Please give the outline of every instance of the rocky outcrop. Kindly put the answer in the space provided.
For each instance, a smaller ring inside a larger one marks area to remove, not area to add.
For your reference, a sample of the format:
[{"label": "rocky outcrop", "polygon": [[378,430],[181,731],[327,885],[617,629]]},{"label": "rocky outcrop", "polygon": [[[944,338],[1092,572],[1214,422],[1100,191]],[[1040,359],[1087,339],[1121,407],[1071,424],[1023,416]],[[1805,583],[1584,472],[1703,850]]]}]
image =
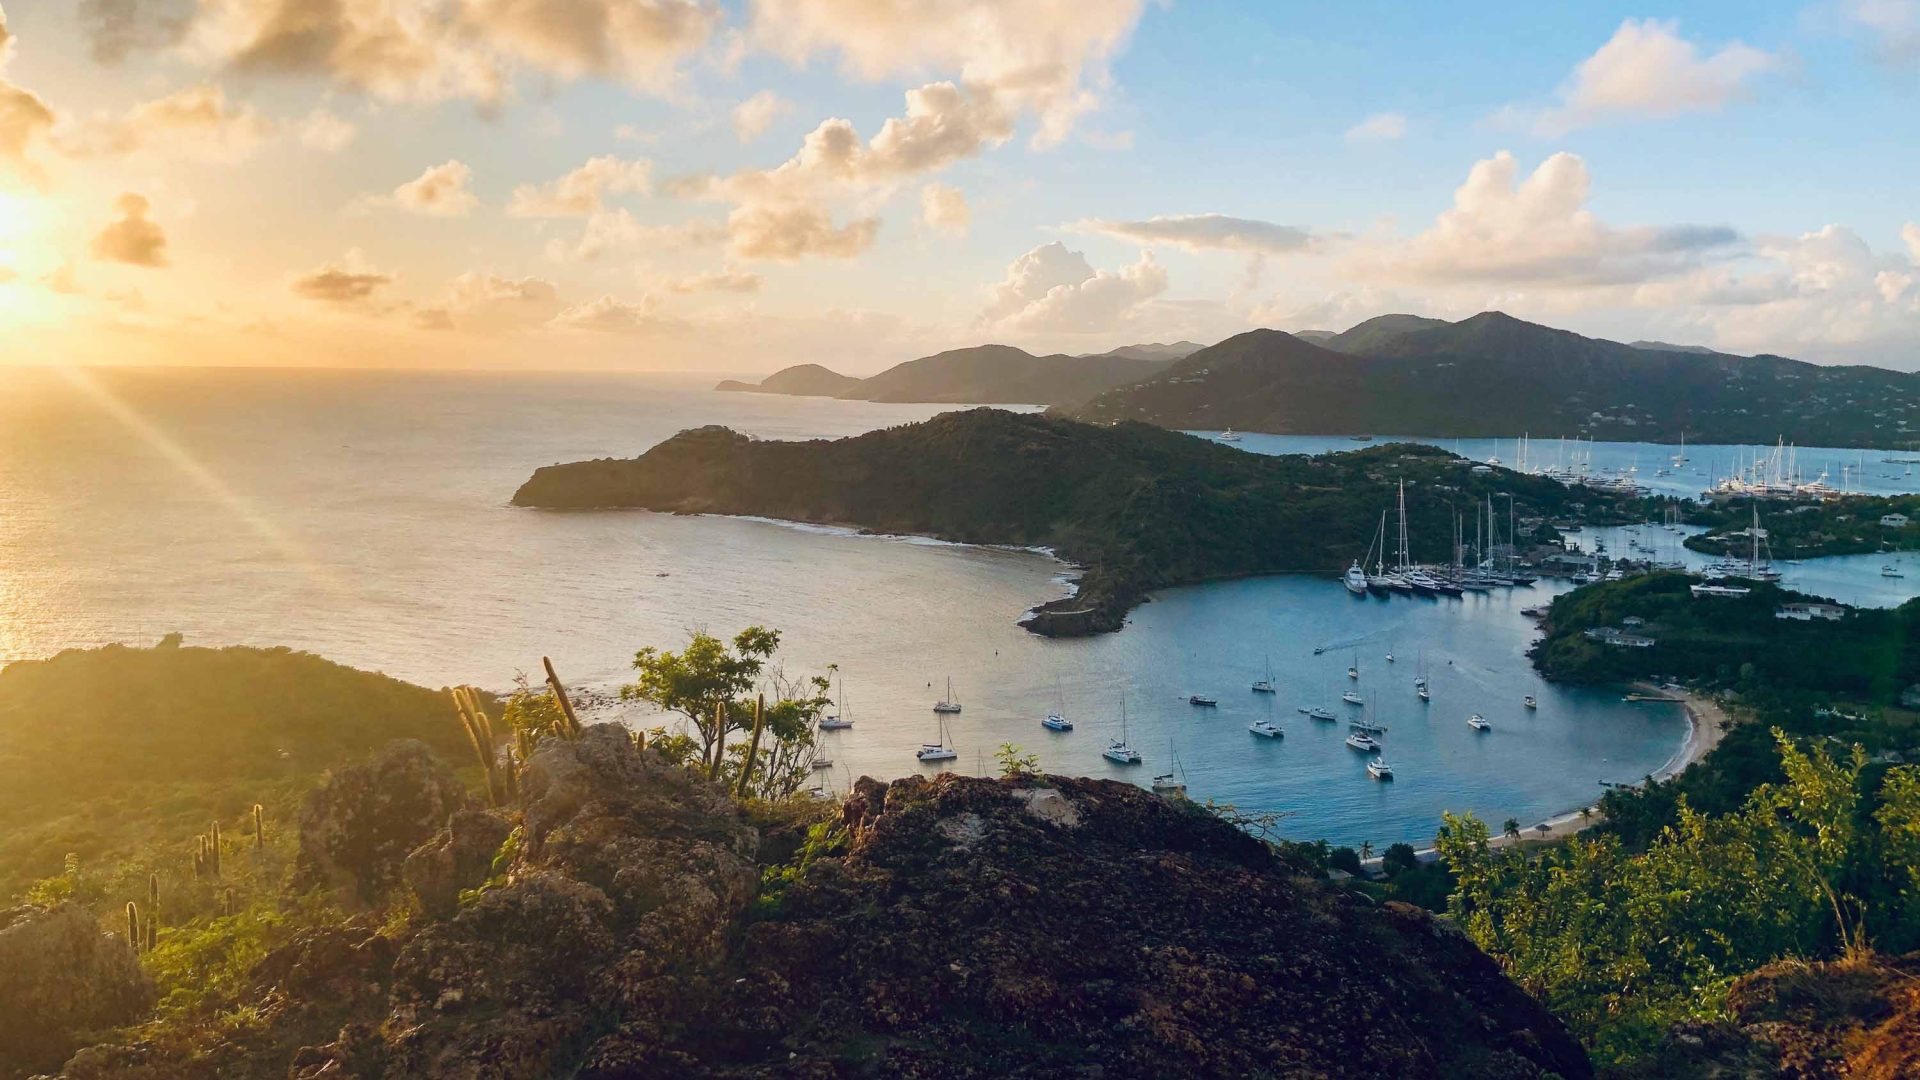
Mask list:
[{"label": "rocky outcrop", "polygon": [[95,916],[79,905],[67,903],[51,907],[23,906],[0,912],[0,1077],[12,1078],[57,1065],[74,1047],[77,1035],[125,1024],[139,1017],[151,1003],[152,990],[131,947],[122,937],[103,933]]},{"label": "rocky outcrop", "polygon": [[297,872],[301,884],[333,887],[344,899],[372,905],[387,895],[401,880],[402,868],[409,853],[441,831],[454,811],[470,807],[473,797],[426,744],[412,739],[390,743],[366,762],[337,771],[325,785],[308,795],[299,817],[300,841]]},{"label": "rocky outcrop", "polygon": [[302,939],[255,970],[259,1025],[239,1037],[211,1023],[170,1043],[98,1049],[69,1069],[71,1077],[375,1078],[906,1077],[1589,1077],[1588,1060],[1569,1034],[1452,927],[1414,908],[1370,903],[1306,876],[1265,845],[1203,811],[1117,782],[1048,778],[1005,782],[954,777],[859,783],[829,839],[818,834],[763,884],[760,837],[722,788],[635,746],[623,729],[608,725],[542,744],[524,768],[517,835],[498,846],[479,886],[448,884],[472,877],[500,818],[462,811],[409,861],[416,891],[455,888],[451,910],[438,901],[390,940],[368,937],[371,922]]},{"label": "rocky outcrop", "polygon": [[435,918],[447,918],[455,913],[461,892],[479,887],[487,880],[515,826],[508,814],[496,810],[468,809],[456,811],[435,838],[406,856],[402,874],[422,911]]},{"label": "rocky outcrop", "polygon": [[1672,1032],[1658,1054],[1632,1077],[1639,1078],[1682,1076],[1713,1080],[1776,1078],[1783,1080],[1904,1080],[1920,1075],[1920,953],[1901,958],[1815,964],[1787,960],[1739,979],[1727,993],[1728,1022],[1685,1024]]}]

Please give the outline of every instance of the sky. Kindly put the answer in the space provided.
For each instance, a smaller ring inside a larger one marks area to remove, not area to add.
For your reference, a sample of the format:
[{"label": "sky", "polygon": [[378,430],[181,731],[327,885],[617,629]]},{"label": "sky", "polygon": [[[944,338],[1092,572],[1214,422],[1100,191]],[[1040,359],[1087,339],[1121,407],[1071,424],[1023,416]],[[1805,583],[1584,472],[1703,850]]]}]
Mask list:
[{"label": "sky", "polygon": [[1650,339],[1821,361],[1920,369],[1920,0],[1692,3],[1667,9],[1495,2],[1461,5],[1191,0],[0,0],[0,364],[275,365],[765,372],[808,361],[858,375],[946,348],[997,340],[1042,352],[1096,352],[1132,342],[1221,339],[1254,327],[1338,330],[1387,311],[1457,318],[1490,309],[1615,340]]}]

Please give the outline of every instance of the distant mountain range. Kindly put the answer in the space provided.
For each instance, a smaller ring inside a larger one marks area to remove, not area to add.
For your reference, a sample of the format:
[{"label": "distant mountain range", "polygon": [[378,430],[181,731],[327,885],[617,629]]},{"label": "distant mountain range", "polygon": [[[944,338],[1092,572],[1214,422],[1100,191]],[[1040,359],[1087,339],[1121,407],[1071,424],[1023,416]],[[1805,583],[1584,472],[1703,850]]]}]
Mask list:
[{"label": "distant mountain range", "polygon": [[1079,404],[1109,389],[1152,376],[1183,357],[1204,348],[1193,342],[1134,344],[1099,354],[1037,356],[1015,347],[995,344],[952,350],[908,361],[864,380],[843,375],[813,363],[782,369],[756,385],[727,379],[715,388],[721,391],[770,393],[900,403],[1024,404],[1062,406]]},{"label": "distant mountain range", "polygon": [[1830,367],[1773,356],[1738,357],[1690,346],[1605,341],[1488,312],[1454,323],[1405,315],[1381,315],[1341,333],[1252,330],[1196,352],[1150,377],[1109,391],[1066,413],[1093,421],[1136,419],[1171,428],[1309,434],[1375,433],[1451,437],[1534,435],[1673,442],[1770,443],[1780,438],[1805,445],[1903,446],[1920,439],[1920,375],[1864,366]]}]

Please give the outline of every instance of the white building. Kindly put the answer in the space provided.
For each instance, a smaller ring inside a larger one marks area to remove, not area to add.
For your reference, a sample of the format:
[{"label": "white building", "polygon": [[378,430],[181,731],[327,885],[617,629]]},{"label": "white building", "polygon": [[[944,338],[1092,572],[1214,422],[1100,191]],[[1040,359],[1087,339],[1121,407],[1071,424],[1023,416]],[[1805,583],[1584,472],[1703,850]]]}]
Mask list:
[{"label": "white building", "polygon": [[1900,513],[1892,513],[1882,517],[1879,522],[1881,526],[1889,528],[1904,528],[1909,524],[1910,520],[1908,516]]},{"label": "white building", "polygon": [[1785,604],[1776,611],[1776,618],[1803,621],[1810,621],[1817,618],[1830,621],[1840,621],[1847,613],[1848,609],[1841,605],[1816,602],[1798,602]]}]

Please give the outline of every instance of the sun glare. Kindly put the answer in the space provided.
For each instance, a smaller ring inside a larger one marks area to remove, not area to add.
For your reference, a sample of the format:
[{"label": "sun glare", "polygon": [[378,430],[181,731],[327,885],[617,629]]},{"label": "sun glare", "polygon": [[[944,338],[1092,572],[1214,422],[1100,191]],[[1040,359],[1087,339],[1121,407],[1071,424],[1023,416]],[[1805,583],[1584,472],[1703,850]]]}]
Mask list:
[{"label": "sun glare", "polygon": [[38,221],[39,213],[36,200],[0,191],[0,245],[8,245],[23,239],[32,232]]}]

